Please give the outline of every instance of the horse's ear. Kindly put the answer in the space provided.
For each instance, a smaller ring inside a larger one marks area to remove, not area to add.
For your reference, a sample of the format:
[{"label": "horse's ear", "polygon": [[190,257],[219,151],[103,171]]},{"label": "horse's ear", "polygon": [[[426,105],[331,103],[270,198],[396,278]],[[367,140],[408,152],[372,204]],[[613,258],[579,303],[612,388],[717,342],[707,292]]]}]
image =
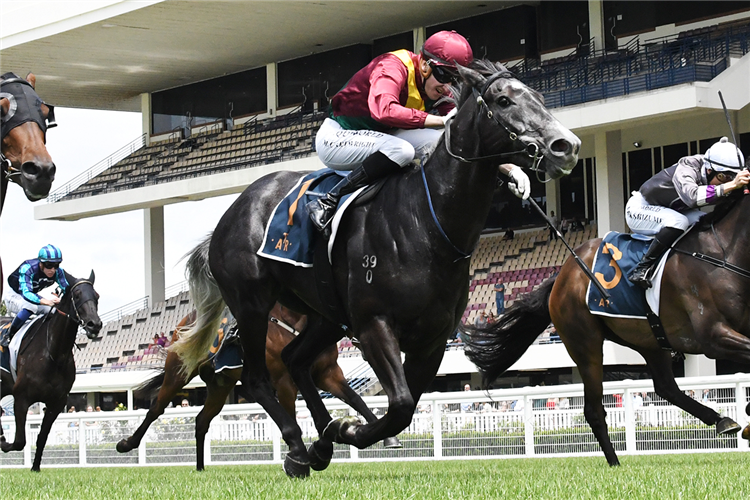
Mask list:
[{"label": "horse's ear", "polygon": [[474,88],[480,88],[485,83],[486,79],[482,74],[467,67],[462,66],[459,64],[457,64],[458,71],[461,78]]},{"label": "horse's ear", "polygon": [[92,283],[93,286],[95,279],[95,274],[93,270],[92,269],[88,280],[89,281]]},{"label": "horse's ear", "polygon": [[4,98],[0,99],[0,116],[5,116],[9,111],[10,106],[10,102],[8,98]]},{"label": "horse's ear", "polygon": [[36,78],[34,74],[30,72],[29,72],[26,77],[25,79],[31,84],[32,88],[35,88]]}]

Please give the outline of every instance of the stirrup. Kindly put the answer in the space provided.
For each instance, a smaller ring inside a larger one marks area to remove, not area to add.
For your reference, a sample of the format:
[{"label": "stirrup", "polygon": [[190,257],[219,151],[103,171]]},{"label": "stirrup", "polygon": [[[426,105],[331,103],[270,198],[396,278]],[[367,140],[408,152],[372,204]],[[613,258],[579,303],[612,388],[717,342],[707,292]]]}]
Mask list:
[{"label": "stirrup", "polygon": [[335,213],[336,205],[331,202],[333,201],[326,197],[322,197],[309,203],[307,206],[310,218],[313,223],[319,231],[325,233],[329,227]]},{"label": "stirrup", "polygon": [[652,282],[650,276],[651,266],[647,267],[644,269],[639,269],[637,265],[628,275],[628,280],[632,283],[646,290],[652,287]]}]

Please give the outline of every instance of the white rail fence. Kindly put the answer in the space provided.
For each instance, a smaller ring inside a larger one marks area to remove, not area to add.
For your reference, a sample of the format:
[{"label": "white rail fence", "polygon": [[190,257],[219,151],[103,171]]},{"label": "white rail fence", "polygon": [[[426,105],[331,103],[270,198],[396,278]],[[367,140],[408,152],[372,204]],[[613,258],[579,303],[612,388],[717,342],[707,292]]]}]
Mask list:
[{"label": "white rail fence", "polygon": [[[334,461],[411,460],[457,458],[499,458],[545,456],[576,456],[601,454],[598,444],[583,416],[583,388],[581,384],[572,385],[450,393],[433,393],[424,395],[410,425],[398,436],[403,444],[402,449],[386,449],[379,443],[365,450],[343,445],[335,445]],[[116,453],[115,444],[132,433],[143,420],[146,410],[64,414],[58,418],[49,436],[42,463],[43,467],[195,464],[194,420],[201,407],[170,409],[151,426],[139,449],[123,454]],[[748,451],[748,443],[738,435],[717,437],[715,430],[657,396],[650,380],[604,383],[610,436],[619,455],[705,451]],[[286,449],[276,426],[257,404],[227,405],[211,425],[206,443],[206,464],[281,463]],[[739,375],[678,379],[681,389],[744,426],[748,419],[744,411],[750,394],[750,375]],[[40,415],[30,415],[26,425],[27,445],[24,450],[0,455],[0,468],[30,467],[41,419]],[[298,421],[308,443],[317,438],[317,433],[304,403],[298,401]],[[356,413],[338,400],[329,400],[325,402],[335,417]],[[364,398],[377,415],[384,414],[387,403],[385,396]],[[6,415],[1,422],[7,440],[12,440],[15,432],[13,418]]]}]

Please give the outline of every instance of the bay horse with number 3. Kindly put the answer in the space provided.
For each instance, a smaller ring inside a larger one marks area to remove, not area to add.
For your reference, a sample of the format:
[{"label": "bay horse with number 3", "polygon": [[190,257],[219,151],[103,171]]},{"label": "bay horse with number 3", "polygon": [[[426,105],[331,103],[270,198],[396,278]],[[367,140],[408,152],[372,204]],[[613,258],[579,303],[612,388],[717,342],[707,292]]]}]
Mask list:
[{"label": "bay horse with number 3", "polygon": [[[283,470],[291,477],[306,477],[311,468],[322,471],[330,463],[334,441],[362,449],[400,432],[410,424],[419,398],[433,380],[443,359],[446,342],[461,320],[468,298],[469,255],[477,244],[492,203],[499,162],[534,168],[555,179],[570,173],[576,164],[580,140],[551,115],[539,94],[515,78],[503,65],[477,60],[468,68],[459,67],[461,81],[456,113],[434,151],[421,169],[410,169],[385,179],[376,197],[366,203],[354,203],[341,220],[338,239],[332,250],[333,282],[343,310],[333,314],[318,294],[315,269],[293,266],[257,256],[268,220],[274,208],[304,174],[278,171],[251,184],[224,214],[211,237],[203,242],[189,256],[187,267],[191,292],[199,312],[198,324],[174,346],[191,372],[212,341],[225,302],[238,321],[247,369],[242,382],[277,424],[288,447]],[[376,421],[364,424],[353,416],[332,420],[311,379],[310,368],[317,355],[342,337],[340,322],[350,327],[388,397],[387,414]],[[286,347],[281,355],[309,408],[320,437],[306,450],[299,427],[275,400],[264,360],[268,313],[277,301],[309,316],[307,330]]]},{"label": "bay horse with number 3", "polygon": [[[277,304],[271,312],[266,343],[266,361],[271,377],[271,383],[276,390],[279,402],[290,416],[295,417],[295,405],[298,390],[281,358],[281,350],[304,330],[307,322],[306,317]],[[136,431],[130,436],[121,440],[116,446],[117,452],[124,453],[137,448],[150,425],[163,414],[164,410],[182,388],[197,375],[199,370],[184,376],[180,359],[176,353],[169,351],[163,371],[141,385],[137,390],[151,399],[155,399],[144,420]],[[339,352],[334,344],[322,352],[312,366],[312,375],[317,387],[344,401],[370,421],[377,419],[362,399],[348,384],[337,362]],[[218,373],[207,382],[207,399],[196,419],[196,470],[204,470],[205,437],[212,419],[221,411],[229,394],[241,377],[242,368],[232,368]],[[193,311],[180,321],[173,334],[172,342],[176,342],[184,328],[195,322],[197,312]],[[400,448],[401,444],[396,437],[384,439],[385,448]],[[240,385],[236,390],[248,400],[253,397]]]},{"label": "bay horse with number 3", "polygon": [[[1,141],[0,154],[0,214],[2,214],[9,180],[21,186],[27,198],[33,202],[47,197],[54,179],[56,168],[46,148],[46,130],[57,125],[54,120],[54,107],[43,102],[35,92],[36,77],[30,72],[24,80],[12,73],[5,73],[0,78],[0,137]],[[2,295],[4,279],[0,265],[0,296]]]},{"label": "bay horse with number 3", "polygon": [[[737,423],[684,394],[676,384],[673,372],[671,351],[661,349],[646,319],[625,319],[590,314],[585,295],[590,281],[572,258],[568,258],[558,274],[515,303],[497,323],[484,329],[468,328],[466,354],[479,367],[486,385],[508,369],[527,349],[539,334],[552,322],[581,374],[585,396],[584,414],[610,465],[618,465],[619,461],[608,434],[603,403],[603,341],[607,339],[636,350],[645,360],[651,372],[656,393],[708,425],[716,425],[717,434],[735,433],[741,428]],[[738,192],[707,215],[678,243],[666,263],[661,289],[659,314],[668,340],[675,351],[690,354],[703,354],[712,359],[727,359],[750,364],[750,316],[746,312],[750,299],[750,231],[745,223],[750,219],[750,197]],[[590,269],[602,239],[592,239],[575,250]]]}]

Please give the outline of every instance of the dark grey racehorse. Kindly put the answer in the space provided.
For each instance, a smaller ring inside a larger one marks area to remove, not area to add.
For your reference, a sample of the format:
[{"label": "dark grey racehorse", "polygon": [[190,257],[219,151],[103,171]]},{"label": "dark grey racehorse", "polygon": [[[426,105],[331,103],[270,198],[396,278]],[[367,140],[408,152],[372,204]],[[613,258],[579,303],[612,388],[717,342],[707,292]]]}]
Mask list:
[{"label": "dark grey racehorse", "polygon": [[[410,422],[419,398],[435,376],[444,354],[446,340],[458,325],[468,299],[469,254],[476,245],[488,213],[496,183],[498,162],[537,167],[554,179],[570,173],[576,163],[580,140],[547,112],[540,95],[517,80],[501,65],[478,60],[470,68],[460,68],[462,83],[456,116],[422,171],[413,170],[388,178],[373,201],[350,208],[342,221],[332,255],[335,288],[343,304],[342,316],[361,343],[361,348],[388,396],[388,413],[376,422],[364,424],[352,417],[332,421],[311,380],[309,367],[318,354],[342,335],[316,291],[315,271],[260,258],[257,254],[270,212],[298,180],[300,173],[280,172],[269,175],[251,184],[222,217],[212,236],[194,249],[188,261],[189,284],[200,315],[196,328],[174,346],[191,371],[211,343],[225,301],[238,320],[247,366],[252,367],[243,382],[278,425],[289,448],[283,469],[291,476],[306,477],[311,467],[320,471],[329,464],[334,441],[364,448],[402,431]],[[309,315],[308,330],[286,347],[283,357],[310,410],[321,438],[306,451],[298,425],[275,400],[264,361],[268,313],[276,301]]]},{"label": "dark grey racehorse", "polygon": [[13,394],[16,430],[14,442],[7,443],[0,425],[0,449],[5,452],[22,450],[26,444],[25,429],[28,408],[35,402],[42,402],[47,406],[37,440],[35,456],[31,471],[39,471],[43,452],[50,429],[60,412],[64,409],[76,375],[73,350],[79,326],[84,328],[88,337],[95,338],[103,326],[97,311],[99,297],[93,287],[94,275],[93,271],[88,279],[77,279],[66,273],[66,278],[70,286],[55,309],[30,326],[21,342],[17,362],[17,375],[15,383],[8,372],[2,371],[0,396]]}]

